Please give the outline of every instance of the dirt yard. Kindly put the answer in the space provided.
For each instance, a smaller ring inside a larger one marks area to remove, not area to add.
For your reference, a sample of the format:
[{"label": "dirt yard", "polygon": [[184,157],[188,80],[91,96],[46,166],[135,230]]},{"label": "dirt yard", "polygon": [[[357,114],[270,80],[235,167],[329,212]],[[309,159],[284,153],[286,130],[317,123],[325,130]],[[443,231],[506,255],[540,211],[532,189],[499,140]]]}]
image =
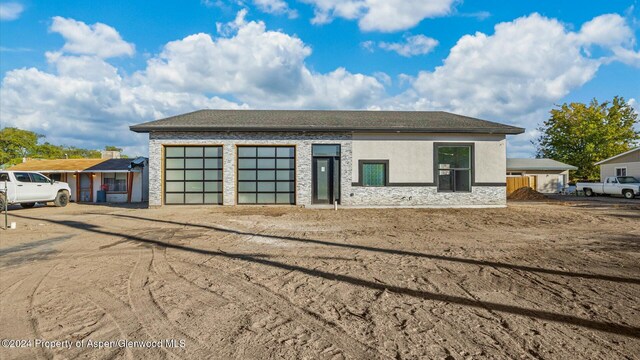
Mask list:
[{"label": "dirt yard", "polygon": [[[19,229],[0,232],[0,339],[28,340],[21,343],[3,341],[0,359],[68,358],[111,359],[115,358],[320,359],[486,359],[490,358],[533,359],[637,359],[640,353],[640,201],[633,205],[546,203],[511,203],[508,209],[374,209],[314,210],[286,207],[173,207],[142,209],[70,204],[67,208],[43,207],[10,211],[10,221],[17,221]],[[39,341],[62,341],[57,344]]]}]

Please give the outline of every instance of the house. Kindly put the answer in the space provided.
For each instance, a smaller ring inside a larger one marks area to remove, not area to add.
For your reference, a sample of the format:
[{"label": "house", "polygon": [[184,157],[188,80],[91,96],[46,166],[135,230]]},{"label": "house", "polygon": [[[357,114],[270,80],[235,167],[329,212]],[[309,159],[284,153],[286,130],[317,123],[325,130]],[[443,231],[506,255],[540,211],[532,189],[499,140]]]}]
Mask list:
[{"label": "house", "polygon": [[522,133],[525,129],[444,112],[336,111],[203,110],[131,126],[132,131],[149,134],[149,205],[154,206],[174,204],[291,204],[307,206],[317,204],[339,204],[349,206],[506,206],[506,135]]},{"label": "house", "polygon": [[567,186],[569,179],[569,171],[578,169],[577,167],[570,165],[551,159],[511,158],[507,158],[507,177],[526,177],[529,185],[528,186],[541,193],[558,193]]},{"label": "house", "polygon": [[601,161],[594,164],[600,166],[600,177],[603,182],[606,177],[615,176],[633,176],[640,179],[640,147],[638,147]]},{"label": "house", "polygon": [[106,202],[140,202],[147,201],[148,195],[148,159],[140,157],[135,159],[104,158],[100,159],[61,159],[47,160],[31,159],[11,167],[6,170],[17,171],[34,171],[39,172],[52,179],[69,183],[71,190],[71,200],[77,202],[98,202],[98,191],[104,188],[106,192]]}]

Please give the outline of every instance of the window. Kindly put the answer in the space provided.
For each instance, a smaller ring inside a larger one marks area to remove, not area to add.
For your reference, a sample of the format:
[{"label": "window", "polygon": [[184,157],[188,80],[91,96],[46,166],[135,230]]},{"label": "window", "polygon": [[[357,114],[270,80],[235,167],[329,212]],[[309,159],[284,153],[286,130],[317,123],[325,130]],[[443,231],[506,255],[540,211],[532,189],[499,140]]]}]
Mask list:
[{"label": "window", "polygon": [[621,167],[619,168],[615,168],[616,174],[616,176],[626,176],[627,174],[627,168],[625,167]]},{"label": "window", "polygon": [[312,145],[312,156],[319,157],[340,157],[340,145],[317,144]]},{"label": "window", "polygon": [[387,171],[385,163],[375,163],[372,162],[368,163],[362,163],[362,185],[365,186],[374,187],[385,186],[387,182]]},{"label": "window", "polygon": [[10,179],[8,173],[0,173],[0,182],[10,182]]},{"label": "window", "polygon": [[48,183],[50,182],[49,179],[44,176],[40,174],[34,173],[32,173],[30,174],[32,182],[39,183]]},{"label": "window", "polygon": [[165,151],[165,204],[222,204],[223,179],[222,146],[166,146]]},{"label": "window", "polygon": [[31,182],[31,179],[28,173],[15,173],[14,175],[17,181],[20,182]]},{"label": "window", "polygon": [[238,146],[237,151],[238,160],[237,167],[237,204],[295,204],[295,147],[291,146]]},{"label": "window", "polygon": [[102,177],[103,179],[103,184],[107,192],[127,192],[127,173],[104,173]]},{"label": "window", "polygon": [[471,191],[472,175],[472,145],[440,145],[436,144],[436,174],[438,191],[463,192],[467,192]]}]

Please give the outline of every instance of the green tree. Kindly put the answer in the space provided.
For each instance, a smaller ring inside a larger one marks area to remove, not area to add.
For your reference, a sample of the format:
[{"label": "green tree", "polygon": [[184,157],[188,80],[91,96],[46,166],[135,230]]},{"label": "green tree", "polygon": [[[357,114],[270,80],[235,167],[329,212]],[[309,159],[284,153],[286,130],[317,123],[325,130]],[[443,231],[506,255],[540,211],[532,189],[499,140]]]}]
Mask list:
[{"label": "green tree", "polygon": [[639,144],[640,132],[633,127],[639,124],[638,115],[630,105],[621,97],[615,96],[613,100],[600,103],[594,98],[588,105],[581,103],[564,104],[550,111],[550,118],[537,130],[542,134],[534,142],[537,148],[536,157],[541,158],[549,158],[573,165],[579,168],[576,172],[572,174],[572,178],[584,178],[595,179],[599,178],[599,170],[595,163],[631,149]]},{"label": "green tree", "polygon": [[38,140],[44,136],[30,131],[29,131],[11,127],[7,127],[0,130],[0,164],[6,164],[13,165],[21,162],[23,157],[28,157],[34,150],[37,146]]},{"label": "green tree", "polygon": [[123,150],[124,149],[114,146],[109,145],[105,146],[105,151],[115,151],[122,152]]}]

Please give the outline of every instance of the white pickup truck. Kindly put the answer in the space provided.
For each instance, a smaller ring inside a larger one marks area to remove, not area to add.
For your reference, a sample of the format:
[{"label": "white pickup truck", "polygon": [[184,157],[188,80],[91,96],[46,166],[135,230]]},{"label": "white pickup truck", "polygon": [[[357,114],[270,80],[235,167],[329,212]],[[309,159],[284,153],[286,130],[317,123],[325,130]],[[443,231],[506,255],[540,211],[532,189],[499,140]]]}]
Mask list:
[{"label": "white pickup truck", "polygon": [[[18,203],[24,208],[31,208],[38,202],[42,203],[53,202],[55,206],[62,207],[66,206],[70,199],[70,186],[66,183],[52,180],[41,174],[36,172],[24,171],[0,171],[0,211],[4,211],[6,201],[7,204],[14,204]],[[5,194],[5,182],[6,180],[7,189]]]},{"label": "white pickup truck", "polygon": [[619,176],[615,177],[607,177],[604,183],[582,183],[578,182],[576,185],[576,191],[583,191],[586,196],[594,196],[595,194],[618,195],[622,195],[628,199],[632,199],[637,196],[640,196],[640,181],[634,177],[630,176]]}]

